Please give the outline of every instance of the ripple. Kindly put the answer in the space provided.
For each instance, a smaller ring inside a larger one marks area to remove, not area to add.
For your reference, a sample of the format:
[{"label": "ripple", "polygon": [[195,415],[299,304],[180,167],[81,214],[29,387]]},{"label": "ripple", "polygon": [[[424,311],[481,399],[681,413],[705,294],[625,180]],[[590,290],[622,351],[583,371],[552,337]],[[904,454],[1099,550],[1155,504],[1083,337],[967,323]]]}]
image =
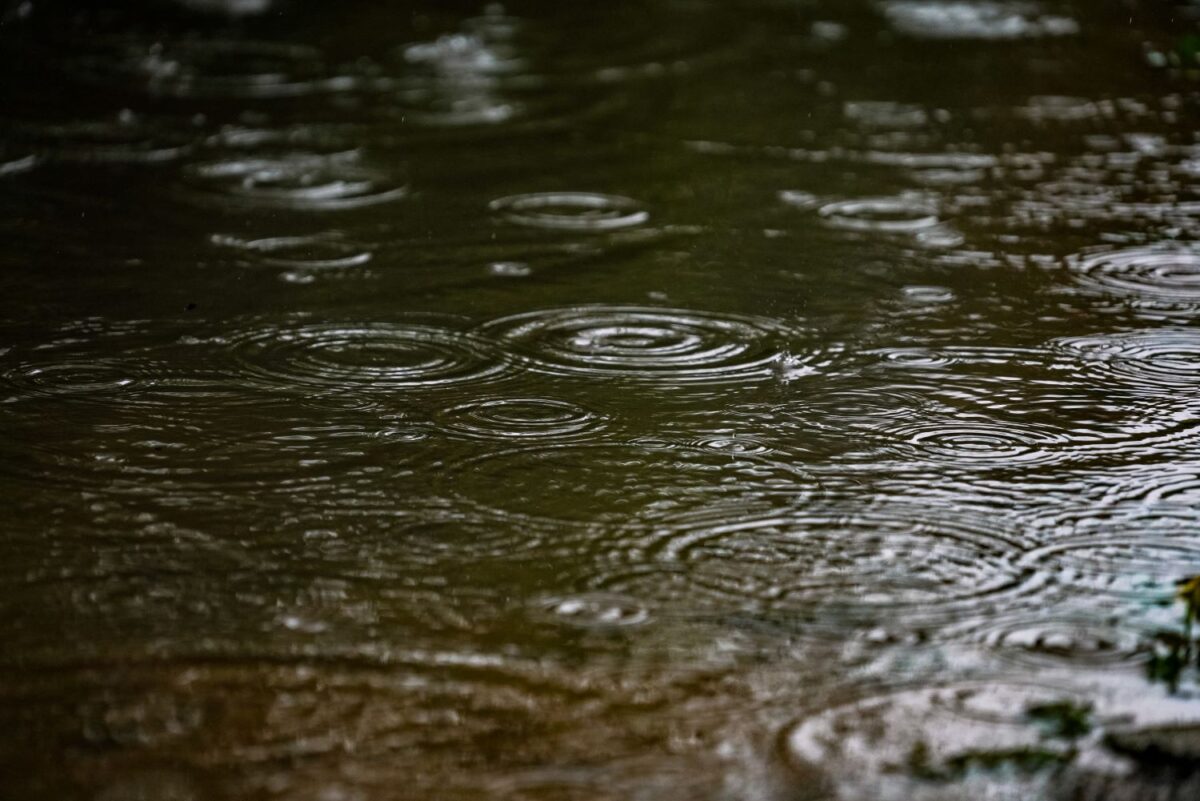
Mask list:
[{"label": "ripple", "polygon": [[889,101],[855,101],[845,103],[843,107],[844,116],[864,127],[874,129],[909,129],[926,127],[930,121],[930,115],[923,106]]},{"label": "ripple", "polygon": [[92,45],[93,53],[73,60],[73,73],[89,82],[117,83],[141,90],[151,95],[181,98],[251,98],[256,99],[285,98],[348,90],[357,85],[357,79],[350,75],[331,73],[327,68],[320,50],[301,44],[240,39],[188,39],[149,42],[117,41]]},{"label": "ripple", "polygon": [[488,265],[488,273],[494,276],[508,278],[519,278],[531,276],[534,270],[529,264],[522,262],[494,262]]},{"label": "ripple", "polygon": [[886,430],[886,436],[899,440],[897,447],[908,455],[957,465],[1026,466],[1052,463],[1068,457],[1072,439],[1067,434],[1022,423],[1003,423],[991,421],[947,420],[913,423]]},{"label": "ripple", "polygon": [[122,322],[87,318],[62,325],[51,333],[30,343],[0,349],[0,392],[12,393],[4,401],[10,403],[27,400],[59,400],[71,404],[131,406],[147,403],[147,393],[154,389],[160,378],[146,352],[147,345],[154,340],[143,321]]},{"label": "ripple", "polygon": [[198,200],[226,205],[232,203],[255,207],[278,208],[302,211],[332,211],[365,207],[395,201],[408,195],[408,186],[381,170],[341,157],[296,154],[278,158],[237,158],[190,165],[184,172],[184,180]]},{"label": "ripple", "polygon": [[657,12],[650,8],[641,28],[647,33],[632,34],[626,25],[613,25],[613,15],[582,10],[583,19],[576,21],[590,32],[586,40],[565,39],[541,18],[512,16],[494,6],[484,14],[464,21],[459,27],[429,40],[406,43],[395,50],[393,60],[366,82],[381,95],[384,112],[400,118],[401,126],[435,130],[437,136],[566,128],[585,118],[604,114],[627,103],[627,94],[611,90],[613,86],[685,73],[729,49],[730,27],[710,25],[703,16],[691,15],[684,26],[674,13],[655,22]]},{"label": "ripple", "polygon": [[[1102,504],[1123,508],[1132,504],[1143,504],[1151,507],[1156,515],[1168,515],[1171,509],[1189,504],[1200,505],[1200,465],[1193,461],[1167,465],[1152,464],[1104,477],[1105,481],[1098,481],[1101,477],[1093,477],[1093,483],[1098,484],[1103,488]],[[1195,453],[1197,445],[1192,435],[1183,439],[1189,455]],[[1195,515],[1190,513],[1187,517],[1190,525],[1195,523]]]},{"label": "ripple", "polygon": [[1018,115],[1036,123],[1049,122],[1075,122],[1100,119],[1105,116],[1101,104],[1087,98],[1067,96],[1036,96],[1030,98],[1026,106],[1015,110]]},{"label": "ripple", "polygon": [[1016,528],[993,514],[927,508],[896,501],[861,510],[819,505],[807,508],[738,504],[710,505],[705,510],[668,519],[655,527],[637,553],[645,553],[645,562],[618,570],[600,580],[602,588],[688,605],[698,603],[746,608],[820,611],[820,624],[844,633],[844,625],[877,624],[880,618],[902,618],[910,623],[957,622],[965,616],[983,614],[993,603],[1008,602],[1026,574],[1015,562],[1028,545]]},{"label": "ripple", "polygon": [[446,34],[433,41],[413,43],[403,46],[399,52],[404,61],[413,65],[424,66],[433,72],[465,76],[481,74],[498,75],[513,74],[523,70],[529,65],[510,41],[519,20],[498,15],[489,15],[470,21],[470,32]]},{"label": "ripple", "polygon": [[1200,330],[1185,328],[1161,328],[1163,329],[1062,338],[1050,345],[1069,359],[1060,369],[1073,372],[1080,371],[1106,381],[1115,381],[1137,389],[1152,387],[1169,388],[1194,386],[1200,382]]},{"label": "ripple", "polygon": [[[393,786],[396,776],[418,776],[409,786],[421,797],[443,797],[449,784],[451,797],[468,797],[482,791],[484,772],[440,771],[426,779],[430,764],[443,764],[446,753],[467,753],[488,740],[516,744],[521,756],[502,757],[496,770],[528,768],[528,753],[565,753],[577,765],[596,748],[613,748],[619,740],[613,718],[652,703],[667,704],[666,691],[651,686],[623,687],[621,682],[518,656],[463,649],[354,647],[327,641],[321,651],[227,644],[219,640],[195,648],[95,660],[100,669],[77,667],[76,659],[50,670],[19,672],[6,688],[5,701],[30,710],[49,731],[72,731],[79,740],[80,716],[108,721],[129,741],[182,754],[171,767],[207,776],[212,772],[250,772],[257,781],[266,765],[333,760],[344,767],[388,763],[387,773],[313,780],[319,792],[307,793],[310,774],[301,768],[300,798],[359,798],[362,788]],[[184,729],[169,717],[160,741],[144,740],[161,722],[151,705],[153,697],[168,697],[177,707],[200,709],[199,725]],[[192,795],[176,796],[171,784],[126,782],[116,796],[105,792],[104,801],[144,797],[191,801]],[[115,748],[104,727],[90,727],[84,731],[98,738],[93,748]],[[46,702],[52,696],[68,699],[63,704]],[[124,777],[137,774],[126,769],[112,771]],[[99,780],[112,778],[103,770]]]},{"label": "ripple", "polygon": [[[529,65],[517,52],[510,41],[512,27],[500,24],[497,17],[484,17],[484,22],[490,19],[493,23],[476,25],[474,31],[446,34],[433,41],[412,43],[399,48],[398,55],[405,68],[393,86],[391,81],[382,82],[380,87],[394,90],[406,120],[421,126],[452,127],[501,124],[536,115],[530,105],[553,104],[544,98],[531,99],[525,92],[519,101],[513,95],[513,87],[503,78],[522,74]],[[551,113],[549,108],[537,108],[540,113]]]},{"label": "ripple", "polygon": [[4,145],[0,144],[0,178],[25,172],[36,166],[38,162],[38,157],[35,153],[16,152]]},{"label": "ripple", "polygon": [[589,37],[567,41],[541,18],[510,15],[497,6],[486,13],[468,20],[457,30],[432,41],[414,43],[401,47],[398,54],[406,62],[445,75],[496,78],[507,88],[529,85],[558,85],[576,87],[591,84],[610,84],[682,73],[717,56],[728,44],[731,33],[728,18],[718,23],[704,15],[647,9],[646,25],[634,32],[624,25],[613,25],[613,16],[598,9],[584,10],[581,22],[587,26]]},{"label": "ripple", "polygon": [[449,409],[441,415],[441,425],[449,431],[475,438],[504,440],[511,438],[549,440],[567,439],[593,434],[605,424],[602,415],[566,401],[543,398],[495,398],[468,402]]},{"label": "ripple", "polygon": [[395,586],[429,586],[434,592],[444,590],[447,577],[465,581],[464,565],[487,566],[489,580],[495,580],[501,565],[508,562],[528,577],[535,568],[529,560],[538,560],[541,565],[578,551],[580,544],[576,538],[566,536],[561,528],[533,518],[434,504],[432,509],[423,508],[422,499],[415,499],[401,512],[397,510],[393,497],[377,498],[358,493],[347,499],[310,506],[311,511],[289,521],[309,545],[306,551],[319,554],[326,572],[371,579]]},{"label": "ripple", "polygon": [[1127,533],[1085,536],[1060,539],[1029,552],[1021,561],[1025,566],[1048,573],[1055,582],[1070,590],[1087,593],[1093,597],[1105,595],[1141,599],[1153,597],[1168,598],[1172,596],[1174,581],[1181,577],[1194,574],[1200,566],[1200,539],[1186,534],[1171,536],[1154,535],[1135,530]]},{"label": "ripple", "polygon": [[995,651],[1002,657],[1018,664],[1034,667],[1128,667],[1143,660],[1147,652],[1148,640],[1136,631],[1115,622],[1096,619],[1094,615],[1043,612],[989,621],[975,636],[975,641]]},{"label": "ripple", "polygon": [[769,378],[782,353],[779,343],[783,330],[776,323],[760,318],[648,307],[582,306],[537,311],[496,320],[486,324],[482,330],[511,346],[530,360],[534,368],[549,373],[680,382],[737,382]]},{"label": "ripple", "polygon": [[115,118],[51,124],[21,124],[14,129],[14,134],[46,160],[71,163],[116,164],[155,164],[175,161],[193,151],[198,135],[183,125],[170,125],[125,112]]},{"label": "ripple", "polygon": [[929,200],[901,197],[868,198],[836,202],[822,206],[817,212],[824,223],[833,228],[849,230],[903,233],[914,232],[935,227],[940,223],[937,207]]},{"label": "ripple", "polygon": [[204,139],[204,148],[230,157],[280,159],[299,154],[351,163],[363,155],[362,143],[369,133],[360,126],[332,124],[305,123],[292,125],[272,126],[252,126],[230,125]]},{"label": "ripple", "polygon": [[[148,390],[89,394],[81,400],[69,395],[61,408],[35,422],[29,413],[11,423],[1,473],[22,483],[89,493],[88,525],[129,526],[133,512],[121,504],[105,511],[100,500],[136,502],[139,509],[156,508],[201,515],[204,510],[245,504],[248,511],[267,498],[306,492],[330,483],[332,475],[353,485],[380,470],[370,459],[385,451],[394,466],[406,452],[381,432],[379,423],[361,422],[354,415],[322,416],[321,410],[271,400],[247,391],[226,405],[213,406],[213,400],[187,386],[180,390],[161,382]],[[90,411],[103,403],[103,414]]]},{"label": "ripple", "polygon": [[1152,305],[1193,309],[1200,305],[1200,253],[1194,248],[1170,245],[1157,246],[1088,254],[1070,261],[1069,265],[1083,287],[1101,294],[1148,302]]},{"label": "ripple", "polygon": [[1020,348],[996,346],[953,345],[940,347],[896,346],[870,350],[867,354],[880,358],[885,367],[895,367],[914,371],[914,375],[927,372],[932,375],[944,374],[948,378],[961,379],[961,371],[948,368],[967,368],[992,373],[998,368],[1003,368],[1006,374],[1011,370],[1019,370],[1044,368],[1050,360],[1045,351],[1039,348]]},{"label": "ripple", "polygon": [[949,303],[956,300],[956,295],[954,291],[945,287],[929,285],[910,285],[902,288],[902,295],[905,300],[915,305],[931,306]]},{"label": "ripple", "polygon": [[758,455],[770,453],[774,450],[771,445],[753,437],[738,435],[714,435],[696,440],[688,443],[693,447],[734,455]]},{"label": "ripple", "polygon": [[502,371],[507,364],[490,343],[472,335],[428,324],[379,323],[371,324],[314,324],[252,330],[226,340],[244,371],[246,379],[262,389],[290,392],[312,389],[373,394],[478,381]]},{"label": "ripple", "polygon": [[[628,520],[630,516],[691,507],[727,497],[748,497],[758,494],[781,494],[801,499],[812,493],[815,482],[795,466],[752,455],[737,455],[665,443],[643,442],[626,444],[574,443],[509,449],[468,458],[449,464],[438,478],[444,491],[488,510],[531,517],[543,516],[566,522],[591,523]],[[602,550],[622,547],[617,540],[595,544]]]},{"label": "ripple", "polygon": [[635,200],[620,196],[580,192],[546,192],[510,196],[491,201],[489,209],[508,222],[523,226],[553,230],[597,232],[627,228],[645,223],[650,216]]},{"label": "ripple", "polygon": [[555,119],[558,115],[569,116],[570,106],[565,102],[555,102],[554,98],[518,99],[497,95],[487,82],[443,82],[427,85],[418,82],[417,86],[396,88],[397,101],[404,123],[435,129],[449,129],[476,126],[499,126],[529,119]]},{"label": "ripple", "polygon": [[337,270],[363,266],[371,262],[373,255],[371,251],[346,240],[336,232],[300,236],[273,237],[251,240],[243,240],[233,236],[215,235],[211,239],[216,244],[234,248],[244,254],[248,263],[269,267],[309,271],[318,270]]},{"label": "ripple", "polygon": [[1026,2],[993,2],[989,0],[953,0],[947,3],[936,0],[887,0],[882,7],[883,13],[898,32],[918,38],[943,39],[1012,40],[1076,35],[1079,31],[1079,23],[1068,17],[1042,14],[1037,4]]},{"label": "ripple", "polygon": [[924,387],[908,387],[893,383],[888,386],[835,389],[818,397],[804,399],[795,405],[796,409],[785,412],[787,416],[809,424],[822,425],[824,420],[832,430],[844,432],[847,427],[875,429],[881,426],[909,420],[913,417],[947,410],[935,400]]},{"label": "ripple", "polygon": [[645,623],[651,618],[650,610],[635,599],[615,594],[590,593],[586,594],[545,599],[536,608],[541,618],[559,624],[583,628],[607,628],[635,626]]},{"label": "ripple", "polygon": [[403,74],[398,77],[373,78],[371,84],[386,99],[379,112],[387,118],[398,120],[400,130],[409,135],[424,133],[439,140],[493,133],[505,134],[565,129],[584,120],[605,115],[624,104],[625,99],[593,87],[560,87],[532,76],[499,76],[487,73],[436,72],[432,74]]},{"label": "ripple", "polygon": [[90,403],[117,403],[119,397],[131,394],[140,386],[145,386],[149,379],[132,364],[116,359],[104,359],[80,355],[64,356],[62,360],[52,361],[24,362],[3,370],[4,383],[17,393],[17,397],[67,398]]}]

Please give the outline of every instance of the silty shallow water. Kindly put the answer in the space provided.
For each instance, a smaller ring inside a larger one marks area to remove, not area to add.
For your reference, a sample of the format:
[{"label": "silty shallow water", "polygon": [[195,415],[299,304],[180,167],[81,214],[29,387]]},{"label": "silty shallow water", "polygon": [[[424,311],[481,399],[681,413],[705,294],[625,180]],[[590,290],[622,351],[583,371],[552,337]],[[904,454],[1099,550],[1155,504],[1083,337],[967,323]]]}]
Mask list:
[{"label": "silty shallow water", "polygon": [[1200,214],[1195,3],[1119,0],[612,1],[604,4],[151,0],[110,8],[37,0],[0,4],[0,227],[0,490],[7,512],[0,543],[0,795],[14,799],[321,799],[1004,799],[1193,798],[1200,711],[1194,671],[1162,672],[1181,618],[1173,582],[1200,571]]}]

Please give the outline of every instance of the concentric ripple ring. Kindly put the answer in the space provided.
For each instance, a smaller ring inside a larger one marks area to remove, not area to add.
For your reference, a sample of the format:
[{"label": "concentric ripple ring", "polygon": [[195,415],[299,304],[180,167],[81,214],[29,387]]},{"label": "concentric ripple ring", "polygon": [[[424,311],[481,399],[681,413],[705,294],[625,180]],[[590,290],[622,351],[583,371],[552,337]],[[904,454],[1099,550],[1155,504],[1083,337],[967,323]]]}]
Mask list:
[{"label": "concentric ripple ring", "polygon": [[782,327],[770,320],[746,316],[722,315],[675,309],[611,306],[582,306],[536,311],[492,321],[483,327],[484,332],[513,347],[537,369],[549,373],[651,380],[705,382],[732,382],[766,378],[781,356]]},{"label": "concentric ripple ring", "polygon": [[1069,264],[1083,285],[1102,293],[1175,304],[1182,303],[1200,303],[1200,252],[1193,248],[1178,246],[1159,246],[1096,253],[1072,260]]},{"label": "concentric ripple ring", "polygon": [[1200,330],[1187,328],[1165,328],[1153,330],[1062,338],[1051,344],[1065,354],[1072,370],[1081,369],[1107,381],[1115,380],[1135,388],[1156,387],[1193,387],[1200,384]]},{"label": "concentric ripple ring", "polygon": [[298,154],[276,158],[235,158],[191,165],[184,173],[185,179],[199,199],[223,203],[237,203],[251,206],[308,211],[331,211],[357,208],[390,202],[408,195],[408,186],[379,170],[345,158]]},{"label": "concentric ripple ring", "polygon": [[938,209],[932,202],[922,199],[899,197],[880,197],[834,202],[821,207],[817,213],[828,227],[850,230],[900,233],[913,232],[939,225]]},{"label": "concentric ripple ring", "polygon": [[843,624],[875,621],[882,616],[901,616],[925,623],[956,622],[1022,590],[1025,574],[1014,558],[1029,548],[1017,527],[982,514],[938,512],[898,501],[857,511],[833,506],[757,508],[744,504],[712,505],[701,511],[667,519],[655,526],[638,551],[649,558],[613,571],[599,584],[601,589],[678,602],[740,608],[779,609],[823,609]]},{"label": "concentric ripple ring", "polygon": [[488,341],[465,333],[425,324],[379,323],[307,325],[253,330],[228,341],[248,380],[269,390],[312,388],[372,393],[477,381],[498,373],[507,367],[504,359]]},{"label": "concentric ripple ring", "polygon": [[904,425],[888,431],[888,435],[897,439],[897,448],[909,454],[936,461],[962,465],[979,465],[998,466],[1006,464],[1026,466],[1054,462],[1066,457],[1072,440],[1067,435],[1025,424],[1007,424],[991,421],[928,421]]},{"label": "concentric ripple ring", "polygon": [[649,220],[649,214],[633,199],[621,196],[582,192],[543,192],[504,197],[490,202],[489,209],[508,222],[522,226],[555,230],[590,232],[610,231],[639,225]]},{"label": "concentric ripple ring", "polygon": [[570,438],[593,432],[604,423],[603,416],[569,402],[544,398],[492,398],[464,403],[447,410],[442,416],[443,426],[451,432],[474,438],[501,440],[511,438],[548,440]]}]

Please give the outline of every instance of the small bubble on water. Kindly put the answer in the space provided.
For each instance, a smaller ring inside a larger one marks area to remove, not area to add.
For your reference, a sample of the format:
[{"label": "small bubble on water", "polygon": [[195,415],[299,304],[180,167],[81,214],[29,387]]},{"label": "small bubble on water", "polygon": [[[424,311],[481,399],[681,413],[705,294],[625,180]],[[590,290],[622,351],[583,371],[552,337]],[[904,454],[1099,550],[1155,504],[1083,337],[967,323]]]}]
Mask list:
[{"label": "small bubble on water", "polygon": [[327,629],[327,625],[319,621],[315,621],[295,615],[286,615],[280,619],[281,625],[288,630],[293,631],[310,634],[322,633]]},{"label": "small bubble on water", "polygon": [[492,275],[502,277],[526,277],[532,274],[532,269],[529,264],[521,262],[494,262],[488,266],[488,272]]},{"label": "small bubble on water", "polygon": [[816,208],[820,202],[817,196],[809,192],[797,190],[783,190],[778,194],[779,199],[784,203],[795,208],[806,210]]},{"label": "small bubble on water", "polygon": [[921,304],[934,304],[947,303],[955,300],[955,293],[950,289],[938,286],[912,285],[903,288],[902,292],[906,300]]}]

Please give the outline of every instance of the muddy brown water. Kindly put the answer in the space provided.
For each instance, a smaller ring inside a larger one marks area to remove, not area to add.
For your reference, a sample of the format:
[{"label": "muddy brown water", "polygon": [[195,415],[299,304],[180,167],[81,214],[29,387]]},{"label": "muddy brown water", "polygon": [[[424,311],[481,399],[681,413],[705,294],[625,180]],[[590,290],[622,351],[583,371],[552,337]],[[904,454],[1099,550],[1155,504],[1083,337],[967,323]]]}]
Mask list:
[{"label": "muddy brown water", "polygon": [[429,799],[726,801],[1194,798],[1200,722],[1195,669],[1161,670],[1182,632],[1174,582],[1200,570],[1200,5],[1147,0],[791,0],[489,3],[248,0],[90,4],[0,2],[0,499],[0,796],[11,801],[414,801]]}]

